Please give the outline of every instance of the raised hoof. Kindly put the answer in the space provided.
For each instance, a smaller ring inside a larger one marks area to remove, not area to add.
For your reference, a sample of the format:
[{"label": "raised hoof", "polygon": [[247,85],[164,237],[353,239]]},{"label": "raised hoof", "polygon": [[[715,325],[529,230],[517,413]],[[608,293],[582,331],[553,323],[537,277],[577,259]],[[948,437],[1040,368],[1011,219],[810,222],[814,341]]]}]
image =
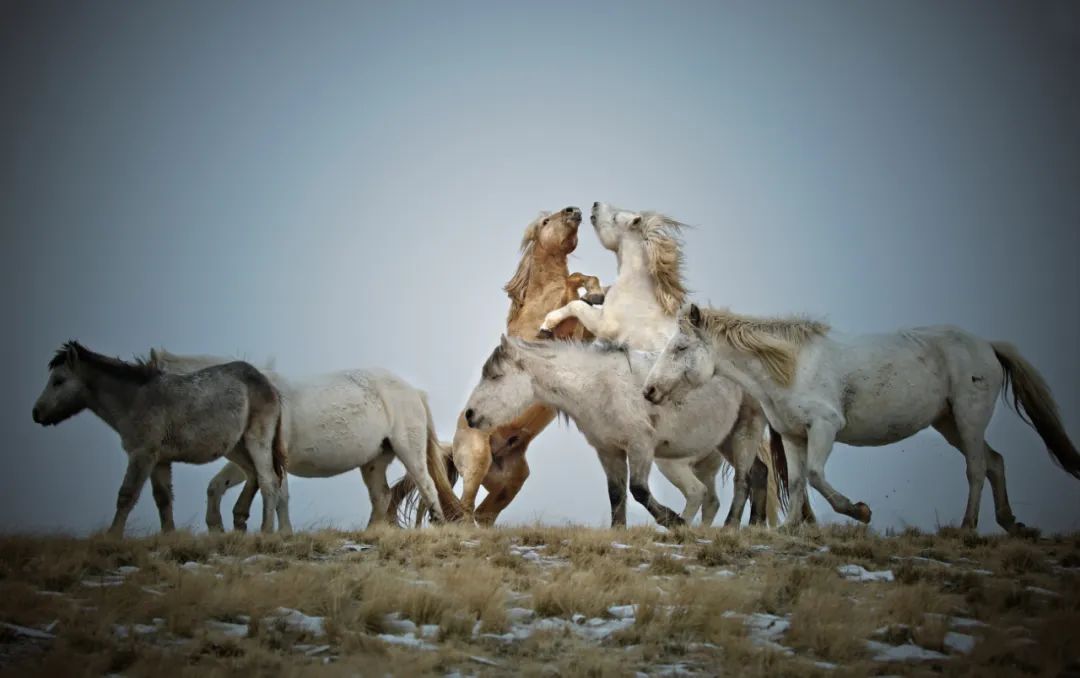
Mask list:
[{"label": "raised hoof", "polygon": [[554,339],[554,334],[552,330],[541,328],[537,334],[537,339]]},{"label": "raised hoof", "polygon": [[605,295],[600,293],[591,293],[585,295],[582,299],[583,301],[592,306],[596,306],[604,304]]},{"label": "raised hoof", "polygon": [[865,524],[870,524],[872,512],[869,506],[863,502],[859,502],[855,504],[852,517]]}]

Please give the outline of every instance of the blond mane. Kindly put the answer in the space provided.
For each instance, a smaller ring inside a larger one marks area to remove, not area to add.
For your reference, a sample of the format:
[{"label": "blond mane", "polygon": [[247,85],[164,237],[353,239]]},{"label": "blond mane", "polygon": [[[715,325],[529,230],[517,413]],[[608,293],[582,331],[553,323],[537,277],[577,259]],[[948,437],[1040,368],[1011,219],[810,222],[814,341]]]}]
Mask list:
[{"label": "blond mane", "polygon": [[511,301],[511,305],[507,320],[508,325],[516,319],[524,306],[525,296],[532,268],[533,253],[543,220],[550,216],[551,212],[543,211],[525,229],[520,246],[521,258],[514,276],[505,284],[504,289]]},{"label": "blond mane", "polygon": [[[816,337],[825,336],[831,327],[823,322],[800,316],[763,318],[736,314],[726,309],[701,308],[701,328],[708,336],[724,341],[739,351],[750,353],[758,357],[780,384],[786,386],[791,384],[795,373],[798,348]],[[684,317],[683,322],[690,322]]]},{"label": "blond mane", "polygon": [[688,292],[684,286],[682,274],[683,254],[679,234],[685,225],[667,216],[657,213],[646,212],[642,214],[641,221],[633,226],[641,234],[650,273],[654,279],[656,299],[667,314],[675,315],[682,306]]}]

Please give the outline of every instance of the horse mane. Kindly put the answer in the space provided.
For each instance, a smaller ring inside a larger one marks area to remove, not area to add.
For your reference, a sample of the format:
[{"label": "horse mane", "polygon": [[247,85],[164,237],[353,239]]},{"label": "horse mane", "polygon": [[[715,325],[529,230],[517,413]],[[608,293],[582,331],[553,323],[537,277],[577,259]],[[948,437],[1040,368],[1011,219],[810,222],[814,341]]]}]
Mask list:
[{"label": "horse mane", "polygon": [[[508,337],[509,342],[515,347],[526,350],[543,350],[553,353],[557,353],[569,350],[581,350],[601,354],[609,354],[614,353],[629,354],[630,349],[627,345],[603,340],[590,341],[571,339],[563,339],[551,341],[531,341],[518,337]],[[505,347],[501,342],[493,351],[484,364],[482,370],[482,377],[486,379],[499,375],[501,366],[510,358]]]},{"label": "horse mane", "polygon": [[48,364],[50,370],[64,364],[71,358],[84,362],[116,378],[140,384],[144,384],[162,373],[161,368],[156,364],[141,358],[137,358],[132,362],[127,361],[97,353],[83,346],[78,341],[70,340],[58,349]]},{"label": "horse mane", "polygon": [[653,212],[646,212],[641,214],[641,221],[633,226],[641,234],[649,271],[655,283],[655,294],[658,302],[668,315],[675,315],[683,305],[688,291],[685,287],[682,272],[682,267],[684,260],[681,241],[679,237],[681,230],[687,226],[668,216]]},{"label": "horse mane", "polygon": [[514,275],[505,285],[504,290],[512,301],[507,320],[508,325],[516,319],[524,306],[525,296],[532,269],[533,253],[543,220],[550,216],[551,212],[543,211],[525,228],[520,247],[521,258]]},{"label": "horse mane", "polygon": [[726,309],[700,308],[701,328],[708,336],[724,341],[737,350],[755,355],[780,384],[788,386],[794,378],[798,348],[813,339],[827,334],[831,327],[827,323],[802,316],[778,317],[758,317],[736,314]]}]

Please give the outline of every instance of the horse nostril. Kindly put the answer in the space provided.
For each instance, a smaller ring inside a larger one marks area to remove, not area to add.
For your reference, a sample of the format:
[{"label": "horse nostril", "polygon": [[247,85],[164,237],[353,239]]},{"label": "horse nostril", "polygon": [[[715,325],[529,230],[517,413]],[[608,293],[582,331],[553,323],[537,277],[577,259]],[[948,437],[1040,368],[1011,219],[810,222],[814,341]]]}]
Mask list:
[{"label": "horse nostril", "polygon": [[473,418],[475,413],[472,408],[466,410],[465,416],[467,423],[471,426],[473,422]]},{"label": "horse nostril", "polygon": [[644,391],[643,395],[648,401],[653,402],[654,396],[656,391],[655,386],[648,386]]},{"label": "horse nostril", "polygon": [[599,202],[594,202],[592,206],[593,211],[595,211],[599,209]]},{"label": "horse nostril", "polygon": [[567,207],[564,209],[564,213],[569,214],[573,214],[576,210],[576,208],[572,207]]}]

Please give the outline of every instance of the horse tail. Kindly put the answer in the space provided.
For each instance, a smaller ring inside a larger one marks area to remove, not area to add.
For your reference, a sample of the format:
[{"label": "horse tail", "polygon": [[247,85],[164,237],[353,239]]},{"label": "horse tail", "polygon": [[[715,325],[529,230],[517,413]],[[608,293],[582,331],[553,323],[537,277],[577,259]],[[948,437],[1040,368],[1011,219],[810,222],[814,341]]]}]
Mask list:
[{"label": "horse tail", "polygon": [[459,521],[466,513],[464,507],[454,492],[441,446],[437,436],[431,412],[425,394],[420,393],[426,415],[427,423],[427,434],[426,449],[428,470],[435,484],[440,505],[447,521]]},{"label": "horse tail", "polygon": [[272,459],[273,469],[277,477],[279,486],[282,484],[288,463],[288,455],[282,429],[283,411],[280,395],[278,397],[278,412],[275,427],[275,431],[272,444]]},{"label": "horse tail", "polygon": [[782,438],[770,425],[768,429],[769,439],[769,446],[771,454],[773,471],[773,479],[776,489],[776,498],[782,511],[786,513],[789,508],[789,489],[787,460]]},{"label": "horse tail", "polygon": [[1013,407],[1021,418],[1039,434],[1053,460],[1073,477],[1080,478],[1080,455],[1067,434],[1061,421],[1057,406],[1045,381],[1033,365],[1026,360],[1013,345],[1005,342],[990,342],[1005,373],[1003,396],[1011,389],[1013,393]]},{"label": "horse tail", "polygon": [[[425,510],[424,502],[420,498],[415,482],[411,476],[406,474],[392,485],[390,489],[390,500],[388,506],[388,515],[401,527],[410,527],[410,518],[414,518],[416,526],[420,526]],[[440,452],[444,458],[448,481],[451,486],[456,483],[459,475],[447,445],[439,442]]]},{"label": "horse tail", "polygon": [[766,524],[770,527],[774,527],[779,524],[779,512],[782,501],[772,461],[770,445],[762,439],[759,444],[758,457],[765,465],[767,469],[766,502]]}]

